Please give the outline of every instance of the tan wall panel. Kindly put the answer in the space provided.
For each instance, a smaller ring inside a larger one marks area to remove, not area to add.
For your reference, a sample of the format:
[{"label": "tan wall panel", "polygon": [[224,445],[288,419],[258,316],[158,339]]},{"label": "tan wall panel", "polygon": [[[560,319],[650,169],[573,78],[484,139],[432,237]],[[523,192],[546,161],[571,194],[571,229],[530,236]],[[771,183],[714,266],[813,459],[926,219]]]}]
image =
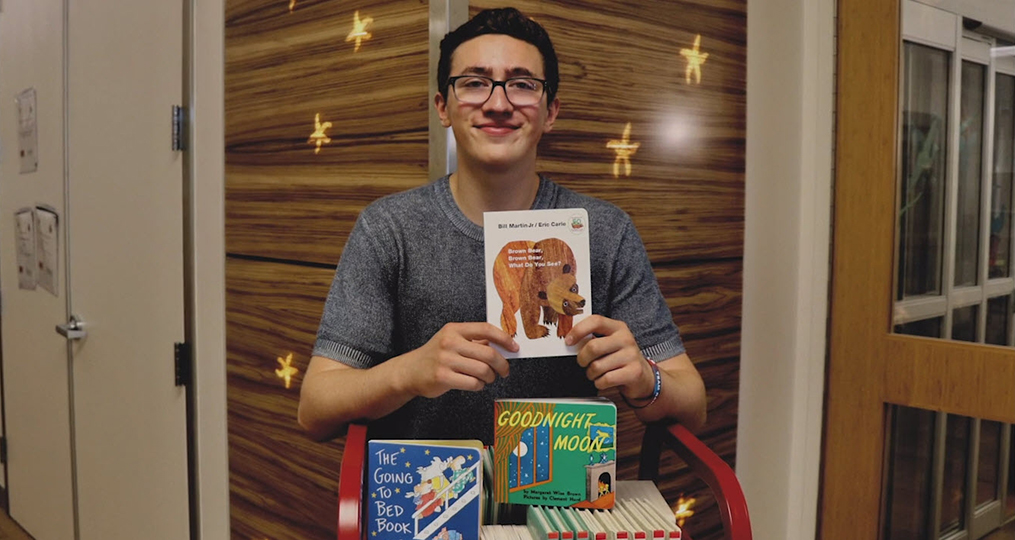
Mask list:
[{"label": "tan wall panel", "polygon": [[[227,253],[334,264],[360,209],[378,197],[426,183],[428,156],[428,8],[426,3],[404,0],[335,3],[309,0],[296,0],[292,13],[286,1],[230,0],[227,4],[226,37],[226,176],[227,204],[226,243]],[[372,36],[361,41],[358,52],[353,41],[347,41],[357,10],[361,21],[373,19],[364,29]],[[332,140],[319,147],[310,141],[318,113],[320,122],[332,122],[324,134]]]},{"label": "tan wall panel", "polygon": [[[334,538],[337,502],[336,487],[343,440],[323,444],[310,441],[296,421],[300,384],[307,365],[325,297],[333,275],[333,270],[230,258],[227,262],[227,378],[231,518],[233,537],[287,539]],[[293,352],[293,364],[300,372],[291,378],[289,389],[274,371],[280,368],[279,357],[285,358]]]}]

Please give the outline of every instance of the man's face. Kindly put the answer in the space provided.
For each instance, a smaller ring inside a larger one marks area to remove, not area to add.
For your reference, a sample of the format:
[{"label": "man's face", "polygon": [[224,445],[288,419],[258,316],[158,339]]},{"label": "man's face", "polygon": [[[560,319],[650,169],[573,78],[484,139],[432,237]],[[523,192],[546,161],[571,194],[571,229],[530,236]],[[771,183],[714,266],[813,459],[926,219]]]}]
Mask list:
[{"label": "man's face", "polygon": [[[533,105],[518,107],[509,102],[502,87],[496,87],[486,103],[476,105],[461,103],[449,87],[446,100],[438,93],[434,101],[443,125],[452,127],[456,140],[459,158],[481,168],[507,169],[522,163],[535,163],[537,143],[543,134],[551,130],[559,109],[559,100],[555,99],[548,108],[545,94],[539,102]],[[545,78],[542,55],[534,45],[505,35],[490,34],[476,37],[460,45],[452,55],[450,73],[452,77],[462,75],[479,75],[502,81],[511,77],[524,77]]]}]

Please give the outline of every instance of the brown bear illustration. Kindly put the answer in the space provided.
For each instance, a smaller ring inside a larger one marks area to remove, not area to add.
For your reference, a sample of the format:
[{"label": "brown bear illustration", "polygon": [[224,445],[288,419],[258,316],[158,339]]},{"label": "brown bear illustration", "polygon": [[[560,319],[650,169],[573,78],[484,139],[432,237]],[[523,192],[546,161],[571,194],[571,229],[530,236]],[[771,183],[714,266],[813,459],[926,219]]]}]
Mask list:
[{"label": "brown bear illustration", "polygon": [[574,316],[582,313],[586,301],[579,294],[575,276],[576,266],[574,256],[568,244],[558,238],[549,238],[538,242],[526,241],[511,241],[503,247],[495,260],[493,270],[495,286],[503,303],[501,318],[501,329],[513,336],[517,334],[516,312],[521,311],[522,324],[526,337],[533,340],[549,335],[548,328],[539,324],[539,313],[543,312],[543,324],[557,324],[557,337],[562,338],[571,330]]}]

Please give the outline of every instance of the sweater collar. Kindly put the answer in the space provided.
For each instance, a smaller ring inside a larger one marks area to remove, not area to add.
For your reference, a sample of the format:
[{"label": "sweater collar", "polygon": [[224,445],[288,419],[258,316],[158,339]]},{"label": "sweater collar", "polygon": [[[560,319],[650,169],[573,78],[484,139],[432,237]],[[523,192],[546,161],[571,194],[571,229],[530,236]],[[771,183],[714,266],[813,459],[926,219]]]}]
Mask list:
[{"label": "sweater collar", "polygon": [[[438,205],[448,219],[457,229],[468,237],[479,242],[484,240],[483,228],[467,218],[455,202],[450,185],[450,174],[434,182],[434,191]],[[554,207],[557,193],[556,184],[541,174],[540,181],[536,196],[530,209],[548,209]]]}]

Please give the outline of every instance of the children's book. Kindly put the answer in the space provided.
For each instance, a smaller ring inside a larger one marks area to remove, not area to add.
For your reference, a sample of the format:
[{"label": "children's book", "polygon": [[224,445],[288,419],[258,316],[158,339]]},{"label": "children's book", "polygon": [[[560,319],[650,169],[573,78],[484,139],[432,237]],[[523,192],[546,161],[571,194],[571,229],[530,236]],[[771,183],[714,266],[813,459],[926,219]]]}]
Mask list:
[{"label": "children's book", "polygon": [[592,313],[588,214],[584,208],[573,208],[484,213],[487,320],[514,337],[520,348],[516,353],[497,348],[507,358],[522,358],[575,355],[578,346],[566,346],[563,339],[575,324]]},{"label": "children's book", "polygon": [[372,440],[368,442],[367,497],[367,538],[374,540],[461,540],[478,539],[481,525],[482,485],[482,443],[477,440]]},{"label": "children's book", "polygon": [[616,472],[616,405],[604,398],[582,399],[504,399],[495,401],[494,454],[494,496],[497,501],[519,504],[592,508],[612,508],[615,500]]}]

